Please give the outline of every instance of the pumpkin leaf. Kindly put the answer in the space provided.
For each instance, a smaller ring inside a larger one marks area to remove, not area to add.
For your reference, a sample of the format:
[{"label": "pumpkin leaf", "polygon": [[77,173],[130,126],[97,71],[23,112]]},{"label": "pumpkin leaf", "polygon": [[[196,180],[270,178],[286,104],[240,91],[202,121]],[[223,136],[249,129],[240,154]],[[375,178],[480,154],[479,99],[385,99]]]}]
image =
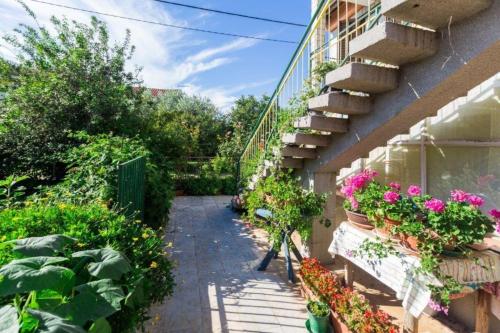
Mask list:
[{"label": "pumpkin leaf", "polygon": [[142,276],[139,280],[134,283],[134,287],[130,291],[126,297],[124,304],[130,308],[134,308],[138,307],[143,304],[145,299],[144,290],[144,279]]},{"label": "pumpkin leaf", "polygon": [[120,302],[125,298],[122,288],[114,284],[111,279],[104,279],[87,283],[76,287],[75,289],[78,293],[71,302],[63,305],[56,310],[56,312],[66,318],[70,318],[75,323],[83,326],[89,321],[97,320],[102,317],[107,317],[120,310],[121,306]]},{"label": "pumpkin leaf", "polygon": [[63,295],[56,291],[48,289],[35,292],[31,302],[30,308],[40,309],[47,311],[52,311],[56,308],[63,303],[64,299]]},{"label": "pumpkin leaf", "polygon": [[17,311],[15,307],[11,305],[7,305],[0,308],[0,333],[18,333],[20,327],[18,320],[18,315]]},{"label": "pumpkin leaf", "polygon": [[123,275],[131,270],[131,267],[126,257],[119,252],[109,248],[83,251],[73,253],[73,258],[90,257],[94,262],[88,264],[88,272],[93,276],[102,279],[108,279],[119,280]]},{"label": "pumpkin leaf", "polygon": [[32,257],[12,261],[8,264],[0,268],[0,296],[4,296],[48,289],[54,290],[63,293],[69,292],[75,284],[75,274],[68,268],[53,265],[67,261],[67,258],[57,257]]},{"label": "pumpkin leaf", "polygon": [[87,333],[84,329],[73,324],[65,319],[51,313],[32,309],[27,309],[28,313],[39,321],[36,333]]},{"label": "pumpkin leaf", "polygon": [[93,323],[88,332],[91,333],[112,333],[112,330],[110,325],[106,319],[104,318],[99,318]]},{"label": "pumpkin leaf", "polygon": [[42,237],[33,237],[21,239],[10,241],[10,243],[14,244],[13,250],[25,256],[50,256],[61,252],[66,245],[74,243],[76,240],[70,237],[63,235],[49,235]]}]

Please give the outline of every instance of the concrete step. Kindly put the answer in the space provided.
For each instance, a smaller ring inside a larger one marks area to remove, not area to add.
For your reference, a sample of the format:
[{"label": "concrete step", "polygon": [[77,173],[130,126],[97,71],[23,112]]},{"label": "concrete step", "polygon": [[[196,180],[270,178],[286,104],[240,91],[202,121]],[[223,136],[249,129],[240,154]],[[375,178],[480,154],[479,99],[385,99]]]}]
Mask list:
[{"label": "concrete step", "polygon": [[326,84],[335,88],[367,93],[371,94],[375,94],[387,92],[396,89],[398,85],[398,70],[396,69],[360,63],[350,63],[330,72],[326,76]]},{"label": "concrete step", "polygon": [[317,115],[309,115],[307,116],[298,118],[294,123],[294,128],[305,129],[310,129],[320,131],[336,133],[343,133],[347,132],[348,124],[348,120],[346,119],[336,118]]},{"label": "concrete step", "polygon": [[293,133],[288,133],[283,135],[282,142],[288,145],[296,145],[294,146],[307,145],[325,147],[329,145],[330,141],[330,135],[313,134]]},{"label": "concrete step", "polygon": [[371,111],[372,105],[370,98],[338,92],[332,92],[309,99],[308,106],[310,110],[335,113],[349,115],[357,115],[366,114]]},{"label": "concrete step", "polygon": [[435,32],[427,30],[419,29],[389,22],[384,22],[349,42],[350,55],[356,57],[378,61],[394,65],[402,65],[408,63],[417,61],[430,56],[436,53],[438,49],[438,40]]},{"label": "concrete step", "polygon": [[411,22],[416,24],[434,29],[440,28],[448,25],[450,21],[454,23],[471,16],[485,9],[491,5],[492,0],[382,0],[382,15],[399,20]]},{"label": "concrete step", "polygon": [[300,169],[304,168],[303,167],[303,159],[294,158],[288,157],[284,158],[283,158],[280,163],[281,168]]},{"label": "concrete step", "polygon": [[282,148],[281,152],[281,156],[286,157],[292,157],[310,159],[316,159],[317,157],[317,153],[315,149],[305,148],[296,147],[290,146],[286,146]]}]

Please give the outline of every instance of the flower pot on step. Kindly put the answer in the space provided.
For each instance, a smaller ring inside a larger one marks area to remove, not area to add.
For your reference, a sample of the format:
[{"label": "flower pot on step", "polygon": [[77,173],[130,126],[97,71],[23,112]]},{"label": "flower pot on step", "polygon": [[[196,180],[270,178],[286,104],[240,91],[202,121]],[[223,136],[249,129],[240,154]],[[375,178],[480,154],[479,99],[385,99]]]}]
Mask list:
[{"label": "flower pot on step", "polygon": [[372,230],[374,227],[366,215],[358,213],[353,212],[348,210],[345,210],[347,217],[349,222],[354,225],[363,229],[370,230]]}]

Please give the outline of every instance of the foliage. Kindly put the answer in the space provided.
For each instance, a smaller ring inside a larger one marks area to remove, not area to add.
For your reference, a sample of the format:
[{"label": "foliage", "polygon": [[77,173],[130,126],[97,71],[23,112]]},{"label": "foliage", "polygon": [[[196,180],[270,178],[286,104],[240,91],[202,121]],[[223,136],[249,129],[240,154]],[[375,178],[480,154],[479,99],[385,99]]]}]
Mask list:
[{"label": "foliage", "polygon": [[[36,28],[21,24],[14,34],[6,36],[5,40],[17,53],[16,75],[11,75],[13,69],[2,60],[2,79],[9,83],[1,85],[7,90],[0,116],[4,127],[0,134],[1,177],[16,173],[28,174],[34,176],[55,177],[59,176],[63,167],[59,161],[59,154],[74,144],[67,135],[69,131],[85,130],[90,133],[100,133],[107,132],[124,133],[133,129],[133,109],[139,98],[132,88],[140,83],[137,79],[137,73],[127,72],[125,68],[126,61],[132,56],[134,49],[130,44],[130,35],[128,31],[122,43],[111,45],[107,25],[94,17],[88,25],[52,17],[50,28],[37,26]],[[34,14],[28,10],[34,19]]]},{"label": "foliage", "polygon": [[51,201],[81,204],[96,202],[105,204],[109,207],[113,207],[117,198],[118,184],[118,172],[119,164],[126,162],[140,156],[145,156],[147,160],[146,167],[145,220],[150,226],[158,227],[162,225],[170,207],[173,190],[172,182],[167,172],[158,167],[152,162],[151,153],[145,148],[140,140],[106,135],[89,136],[85,133],[81,132],[71,136],[80,142],[79,146],[69,149],[64,155],[64,160],[68,167],[67,173],[63,181],[55,186],[47,187],[43,190],[42,197],[49,197]]},{"label": "foliage", "polygon": [[350,331],[354,332],[373,333],[394,333],[398,331],[395,325],[392,324],[389,315],[381,310],[374,310],[367,300],[363,296],[349,288],[343,287],[334,273],[322,266],[316,258],[306,258],[301,262],[300,272],[305,284],[318,296],[321,301],[329,305],[332,309],[348,327]]},{"label": "foliage", "polygon": [[0,179],[0,210],[14,205],[18,203],[25,195],[25,186],[18,184],[29,178],[26,176],[17,177],[12,175],[4,179]]},{"label": "foliage", "polygon": [[319,317],[325,317],[329,315],[330,313],[330,309],[328,305],[328,304],[318,301],[309,301],[307,307],[308,309],[314,316]]},{"label": "foliage", "polygon": [[[245,194],[245,199],[248,211],[246,218],[253,223],[262,227],[268,231],[271,239],[277,248],[281,245],[280,241],[282,231],[295,230],[301,235],[302,240],[307,240],[310,236],[312,229],[312,222],[314,217],[318,217],[322,214],[327,195],[320,195],[313,192],[304,190],[299,181],[289,173],[276,171],[275,174],[259,181],[256,186],[255,190]],[[271,224],[261,220],[255,217],[256,210],[261,208],[269,210],[272,214]],[[323,221],[326,225],[329,221]]]},{"label": "foliage", "polygon": [[21,323],[21,332],[43,331],[45,326],[52,331],[62,330],[76,332],[85,332],[84,328],[91,327],[98,319],[101,323],[108,323],[107,318],[121,310],[123,306],[136,307],[133,303],[124,301],[140,294],[126,277],[131,270],[128,259],[119,252],[108,248],[73,252],[65,251],[66,246],[77,241],[62,235],[51,235],[46,237],[21,239],[11,242],[16,245],[13,251],[23,254],[23,259],[15,259],[0,268],[0,296],[10,300],[10,305],[14,306]]},{"label": "foliage", "polygon": [[[171,265],[163,251],[162,230],[155,231],[138,221],[128,220],[124,216],[112,211],[105,207],[95,204],[84,206],[63,203],[57,204],[48,204],[46,198],[37,203],[25,202],[25,207],[0,211],[0,241],[4,242],[0,249],[0,266],[4,265],[14,259],[19,259],[19,254],[12,253],[11,248],[15,245],[8,241],[29,237],[36,237],[54,234],[62,234],[78,239],[77,243],[71,245],[71,249],[81,251],[107,247],[111,248],[124,254],[129,260],[131,269],[125,279],[128,286],[136,286],[143,290],[144,300],[140,301],[130,298],[127,302],[136,302],[134,309],[126,307],[109,318],[110,323],[117,332],[124,332],[136,326],[147,318],[147,309],[152,303],[162,301],[165,296],[172,294],[173,280],[171,272]],[[104,258],[113,262],[117,259],[102,253],[88,252],[85,256],[91,257],[95,261]],[[97,275],[108,270],[98,265],[89,266]],[[106,273],[105,277],[117,277]],[[121,264],[119,268],[123,269],[127,265]]]}]

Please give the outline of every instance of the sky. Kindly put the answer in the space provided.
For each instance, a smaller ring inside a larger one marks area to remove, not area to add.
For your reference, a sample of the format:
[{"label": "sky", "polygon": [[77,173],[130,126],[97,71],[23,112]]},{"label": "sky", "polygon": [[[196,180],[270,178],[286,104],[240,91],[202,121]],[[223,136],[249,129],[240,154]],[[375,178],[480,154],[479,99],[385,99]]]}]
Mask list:
[{"label": "sky", "polygon": [[[122,41],[127,27],[132,33],[132,44],[136,46],[136,51],[128,67],[132,70],[136,65],[142,67],[141,77],[146,87],[157,88],[179,88],[189,94],[207,97],[224,112],[228,111],[236,99],[242,95],[253,95],[272,94],[297,45],[222,36],[176,29],[96,15],[100,19],[107,22],[113,40]],[[150,0],[45,0],[49,2],[96,11],[177,25],[267,38],[299,41],[306,28],[265,22],[223,15],[164,4]],[[305,24],[308,24],[310,15],[310,0],[175,0],[186,4]],[[0,36],[10,33],[21,23],[34,25],[33,20],[15,0],[0,0]],[[92,14],[37,3],[30,0],[23,1],[34,11],[40,24],[50,28],[49,18],[53,15],[88,23]],[[0,44],[0,56],[13,60],[13,49],[2,40]]]}]

